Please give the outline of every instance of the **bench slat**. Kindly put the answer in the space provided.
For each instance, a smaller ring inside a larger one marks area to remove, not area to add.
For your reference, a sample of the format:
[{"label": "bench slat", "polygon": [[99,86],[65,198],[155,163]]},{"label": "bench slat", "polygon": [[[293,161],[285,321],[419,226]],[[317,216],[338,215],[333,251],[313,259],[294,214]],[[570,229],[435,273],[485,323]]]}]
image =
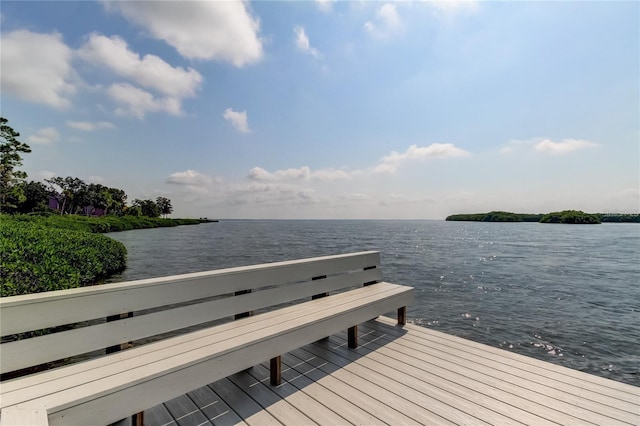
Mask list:
[{"label": "bench slat", "polygon": [[[91,382],[98,377],[107,377],[142,368],[149,373],[149,368],[158,368],[160,372],[174,365],[183,366],[189,363],[188,358],[198,359],[197,351],[215,353],[269,338],[273,333],[305,327],[309,324],[333,316],[340,316],[344,311],[352,308],[385,301],[399,295],[406,302],[412,298],[411,288],[387,283],[380,283],[372,286],[316,300],[295,305],[275,311],[168,339],[101,358],[69,366],[62,369],[48,371],[22,379],[12,380],[2,383],[2,406],[13,405],[22,401],[34,401],[64,387],[79,387]],[[65,370],[63,375],[60,370]]]},{"label": "bench slat", "polygon": [[292,284],[268,289],[240,296],[230,297],[125,319],[57,333],[6,343],[1,346],[0,372],[4,373],[89,352],[111,346],[193,326],[214,320],[232,316],[237,313],[259,309],[311,296],[319,292],[328,292],[342,289],[355,284],[381,279],[380,268],[329,277],[325,279]]},{"label": "bench slat", "polygon": [[[2,405],[8,404],[6,397],[10,393],[22,389],[26,390],[25,395],[29,394],[38,395],[43,389],[43,384],[61,379],[65,381],[70,374],[79,374],[86,371],[89,376],[99,368],[108,368],[114,364],[130,358],[144,357],[150,361],[152,353],[171,348],[181,348],[200,339],[206,339],[213,335],[217,335],[221,338],[232,338],[244,333],[260,329],[266,323],[272,321],[276,318],[280,318],[285,321],[293,321],[300,312],[309,309],[307,304],[302,303],[287,307],[285,313],[281,310],[276,310],[209,328],[178,336],[103,357],[86,362],[77,363],[63,368],[49,370],[36,374],[0,383],[0,392],[3,396]],[[353,292],[345,292],[331,296],[332,304],[338,305],[352,301],[354,296]],[[315,303],[320,303],[319,298]]]},{"label": "bench slat", "polygon": [[[60,394],[37,399],[20,406],[29,406],[47,403],[50,424],[86,424],[101,421],[111,421],[166,400],[213,381],[343,329],[346,324],[356,324],[367,320],[379,313],[410,303],[413,296],[411,288],[382,283],[349,292],[352,297],[343,299],[343,303],[336,307],[330,300],[334,296],[304,303],[307,309],[295,311],[289,316],[287,307],[281,310],[283,315],[275,317],[270,321],[261,321],[262,328],[255,330],[242,330],[240,335],[226,337],[221,341],[218,335],[211,336],[209,343],[201,341],[176,346],[172,346],[153,352],[153,357],[162,356],[151,363],[146,356],[139,359],[131,358],[122,363],[112,365],[112,375],[97,371],[87,371],[94,375],[105,377],[72,387]],[[6,398],[13,399],[11,393],[3,395],[3,405]]]},{"label": "bench slat", "polygon": [[168,301],[179,303],[265,286],[307,280],[317,276],[357,270],[372,266],[380,267],[379,252],[362,252],[335,256],[330,256],[225,269],[119,283],[4,298],[0,298],[0,308],[2,315],[0,330],[2,336],[78,322],[166,305]]}]

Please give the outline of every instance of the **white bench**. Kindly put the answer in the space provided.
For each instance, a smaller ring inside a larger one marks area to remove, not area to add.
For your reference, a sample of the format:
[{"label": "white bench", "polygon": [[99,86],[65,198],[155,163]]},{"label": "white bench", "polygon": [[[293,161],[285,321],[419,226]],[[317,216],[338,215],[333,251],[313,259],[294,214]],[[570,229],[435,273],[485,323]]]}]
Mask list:
[{"label": "white bench", "polygon": [[[280,355],[345,329],[349,330],[349,347],[357,346],[357,325],[381,314],[398,309],[398,324],[406,322],[406,306],[413,301],[413,288],[383,282],[378,251],[265,264],[5,298],[0,299],[1,324],[0,371],[5,377],[12,372],[101,350],[91,358],[0,382],[1,425],[83,425],[108,424],[131,416],[139,424],[143,410],[270,359],[272,385],[280,382]],[[15,335],[45,329],[54,330],[48,334],[41,332],[30,338],[16,339]],[[138,340],[156,336],[156,341],[140,345]],[[113,352],[129,346],[135,341],[134,348]]]}]

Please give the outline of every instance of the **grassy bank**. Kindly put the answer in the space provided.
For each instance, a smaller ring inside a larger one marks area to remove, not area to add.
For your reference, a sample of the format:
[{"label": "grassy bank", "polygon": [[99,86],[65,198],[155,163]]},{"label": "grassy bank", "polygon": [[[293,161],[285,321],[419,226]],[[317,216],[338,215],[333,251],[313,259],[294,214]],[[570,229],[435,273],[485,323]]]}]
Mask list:
[{"label": "grassy bank", "polygon": [[136,229],[174,226],[189,224],[199,224],[201,220],[183,219],[166,219],[142,217],[113,217],[93,218],[69,215],[50,215],[46,216],[24,215],[0,215],[0,293],[2,297],[86,286],[125,269],[126,263],[126,248],[120,243],[99,233]]},{"label": "grassy bank", "polygon": [[68,215],[50,214],[45,216],[33,215],[24,215],[2,216],[2,219],[10,217],[13,221],[34,223],[49,227],[84,231],[94,233],[100,233],[115,232],[138,229],[165,227],[170,227],[182,225],[199,224],[202,220],[194,219],[173,219],[153,218],[141,216],[128,216],[118,217],[114,216],[96,217],[90,217],[75,215]]}]

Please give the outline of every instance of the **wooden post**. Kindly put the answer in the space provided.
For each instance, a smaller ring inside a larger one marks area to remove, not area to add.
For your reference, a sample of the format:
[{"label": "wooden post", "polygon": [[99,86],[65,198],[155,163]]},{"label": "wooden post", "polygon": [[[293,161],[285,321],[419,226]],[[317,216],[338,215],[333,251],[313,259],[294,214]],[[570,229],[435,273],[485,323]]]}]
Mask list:
[{"label": "wooden post", "polygon": [[406,314],[407,310],[406,306],[402,307],[397,310],[397,317],[398,325],[402,325],[402,326],[406,325],[406,320],[407,316]]},{"label": "wooden post", "polygon": [[270,383],[275,386],[279,386],[281,383],[281,355],[271,359],[270,362]]},{"label": "wooden post", "polygon": [[[133,342],[127,342],[112,346],[106,348],[106,353],[109,354],[121,351],[133,346]],[[133,426],[144,426],[144,412],[139,412],[130,417],[130,424]],[[107,322],[111,322],[133,317],[133,312],[127,312],[129,313],[120,314],[109,316],[106,319]],[[123,422],[128,423],[128,417],[120,421]]]},{"label": "wooden post", "polygon": [[[321,293],[314,295],[312,295],[312,300],[314,300],[325,297],[329,296],[329,293],[327,292],[323,292],[325,293]],[[324,279],[328,278],[327,277],[326,275],[320,275],[322,276],[313,277],[312,280],[313,281]]]},{"label": "wooden post", "polygon": [[[106,354],[115,353],[128,348],[132,346],[132,342],[126,342],[121,344],[112,346],[106,348]],[[127,318],[133,318],[133,312],[127,312],[129,313],[120,314],[109,316],[107,316],[106,321],[109,322],[115,321]]]},{"label": "wooden post", "polygon": [[140,412],[135,414],[132,416],[132,425],[135,426],[144,426],[144,412]]},{"label": "wooden post", "polygon": [[[369,281],[371,282],[366,282],[362,285],[364,286],[368,286],[374,284],[375,284],[379,281]],[[375,269],[378,268],[374,265],[375,266],[371,266],[363,268],[364,271],[371,270],[371,269]]]},{"label": "wooden post", "polygon": [[349,328],[348,331],[348,347],[351,348],[357,348],[358,344],[358,326],[356,325],[354,326]]},{"label": "wooden post", "polygon": [[[253,316],[254,312],[253,311],[249,311],[247,312],[239,313],[234,315],[234,320],[236,320],[248,317]],[[243,290],[235,292],[234,295],[235,296],[251,293],[251,289],[247,289],[249,290]]]}]

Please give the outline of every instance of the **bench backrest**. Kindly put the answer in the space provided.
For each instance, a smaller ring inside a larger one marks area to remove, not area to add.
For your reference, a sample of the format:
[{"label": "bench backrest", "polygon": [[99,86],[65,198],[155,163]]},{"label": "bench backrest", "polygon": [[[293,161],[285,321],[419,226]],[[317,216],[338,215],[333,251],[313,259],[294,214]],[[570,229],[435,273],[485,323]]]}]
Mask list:
[{"label": "bench backrest", "polygon": [[[0,346],[0,370],[3,374],[111,347],[133,341],[185,329],[236,315],[289,303],[382,280],[379,253],[374,251],[265,264],[87,287],[19,296],[0,298],[0,328],[2,339]],[[20,338],[20,334],[35,332],[36,337]]]}]

